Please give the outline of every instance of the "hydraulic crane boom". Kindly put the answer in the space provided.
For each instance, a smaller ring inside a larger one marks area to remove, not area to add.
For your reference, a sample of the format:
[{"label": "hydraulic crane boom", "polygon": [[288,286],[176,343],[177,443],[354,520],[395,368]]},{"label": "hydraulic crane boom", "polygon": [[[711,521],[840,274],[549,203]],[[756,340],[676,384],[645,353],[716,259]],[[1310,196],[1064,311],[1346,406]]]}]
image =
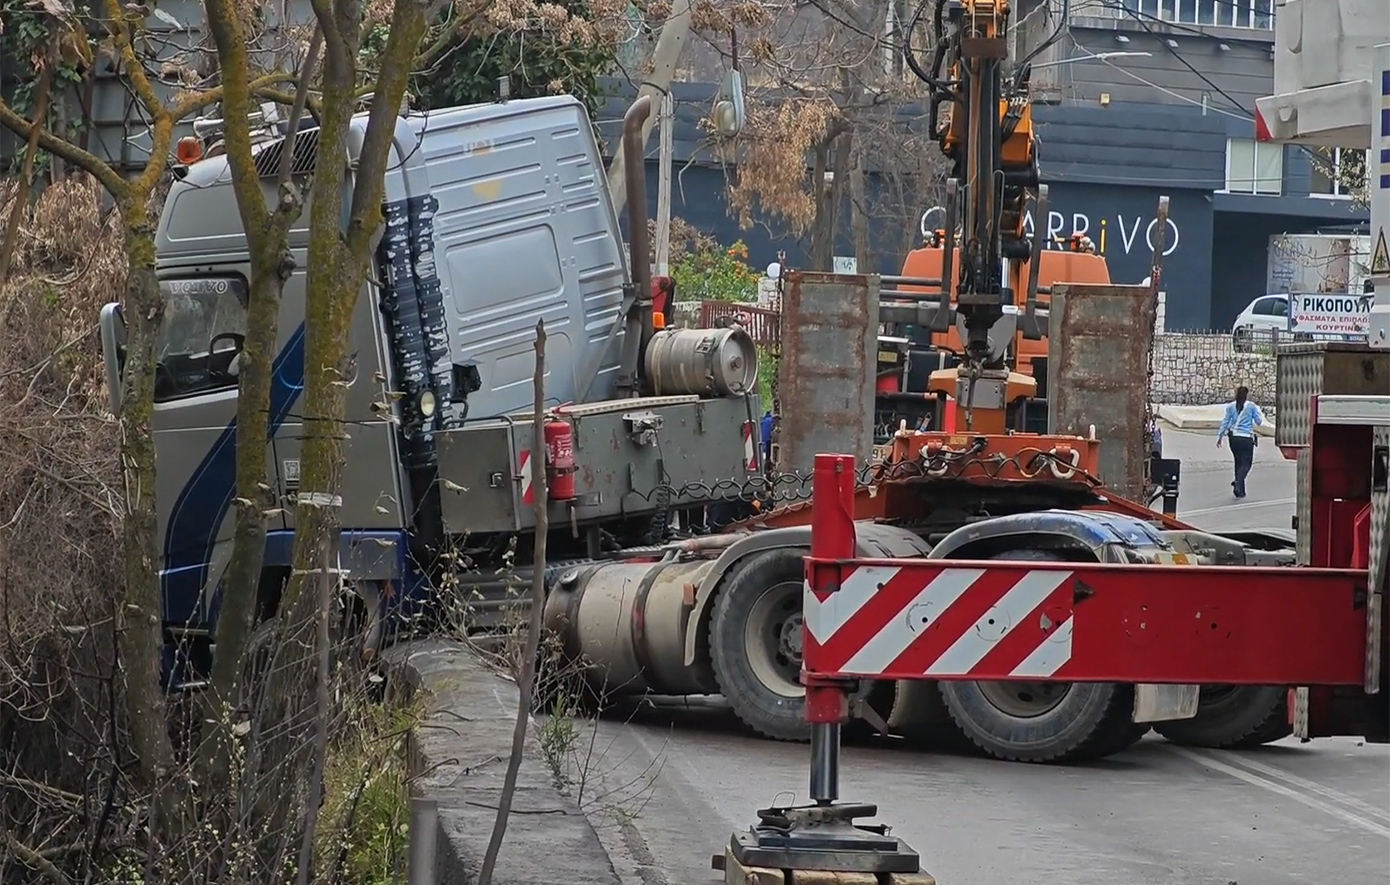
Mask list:
[{"label": "hydraulic crane boom", "polygon": [[[908,66],[931,87],[930,125],[952,167],[946,202],[947,213],[942,264],[942,292],[948,302],[954,293],[955,318],[962,328],[964,375],[951,369],[934,376],[933,385],[962,403],[967,429],[1003,433],[1006,402],[1035,384],[1031,378],[1010,372],[1005,362],[1009,343],[1018,330],[1031,340],[1043,337],[1037,317],[1037,271],[1043,238],[1025,236],[1025,211],[1030,190],[1035,196],[1039,213],[1046,214],[1046,186],[1040,186],[1028,84],[1032,52],[1012,73],[1008,67],[1008,23],[1011,9],[1007,0],[922,0],[913,26],[931,2],[935,48],[929,71],[919,64],[909,43],[904,48]],[[939,311],[936,332],[949,330],[951,311]],[[1026,306],[1020,316],[1016,299],[1020,291],[1027,292]],[[939,122],[943,104],[949,117],[943,127]]]}]

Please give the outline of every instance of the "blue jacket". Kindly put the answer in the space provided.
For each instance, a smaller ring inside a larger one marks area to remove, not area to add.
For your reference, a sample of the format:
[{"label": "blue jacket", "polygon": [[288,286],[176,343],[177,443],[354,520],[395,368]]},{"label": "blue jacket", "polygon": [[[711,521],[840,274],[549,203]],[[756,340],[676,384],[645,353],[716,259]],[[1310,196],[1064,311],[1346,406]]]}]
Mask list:
[{"label": "blue jacket", "polygon": [[1224,438],[1228,432],[1238,437],[1253,438],[1255,434],[1254,427],[1264,423],[1259,407],[1254,403],[1248,400],[1238,414],[1234,401],[1226,405],[1224,418],[1217,435]]}]

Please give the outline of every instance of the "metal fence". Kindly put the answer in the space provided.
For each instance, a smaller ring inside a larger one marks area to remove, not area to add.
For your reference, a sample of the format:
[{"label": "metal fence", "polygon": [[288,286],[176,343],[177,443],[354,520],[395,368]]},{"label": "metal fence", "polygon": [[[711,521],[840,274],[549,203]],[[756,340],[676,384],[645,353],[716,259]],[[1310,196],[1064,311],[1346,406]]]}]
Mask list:
[{"label": "metal fence", "polygon": [[[1237,386],[1248,386],[1252,400],[1272,416],[1275,410],[1275,353],[1279,345],[1294,342],[1293,336],[1287,333],[1256,333],[1237,342],[1230,331],[1160,333],[1155,339],[1151,397],[1155,404],[1184,405],[1209,405],[1231,401]],[[675,322],[685,326],[714,327],[730,319],[741,322],[758,344],[768,345],[780,340],[780,316],[776,310],[754,305],[717,301],[676,303]]]}]

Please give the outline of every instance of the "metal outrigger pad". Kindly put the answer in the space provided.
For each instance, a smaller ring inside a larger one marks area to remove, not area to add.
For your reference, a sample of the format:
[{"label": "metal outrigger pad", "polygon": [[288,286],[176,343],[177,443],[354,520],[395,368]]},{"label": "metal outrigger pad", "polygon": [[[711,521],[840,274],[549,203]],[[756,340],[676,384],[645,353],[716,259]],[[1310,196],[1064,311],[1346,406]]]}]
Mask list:
[{"label": "metal outrigger pad", "polygon": [[729,847],[730,855],[742,866],[790,870],[816,870],[832,872],[894,873],[919,873],[920,855],[900,839],[891,835],[886,825],[854,824],[855,818],[870,817],[877,813],[876,805],[847,803],[764,809],[757,811],[759,822],[744,832],[734,832]]}]

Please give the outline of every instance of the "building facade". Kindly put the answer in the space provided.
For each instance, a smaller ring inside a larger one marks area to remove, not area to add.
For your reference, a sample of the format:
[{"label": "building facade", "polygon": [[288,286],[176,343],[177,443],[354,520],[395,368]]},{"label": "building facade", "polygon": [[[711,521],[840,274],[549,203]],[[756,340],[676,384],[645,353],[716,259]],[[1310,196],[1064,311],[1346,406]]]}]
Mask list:
[{"label": "building facade", "polygon": [[[1015,1],[1015,57],[1057,37],[1035,60],[1032,82],[1042,178],[1051,190],[1048,217],[1029,221],[1045,235],[1065,237],[1075,232],[1087,233],[1106,256],[1116,283],[1139,283],[1149,275],[1159,196],[1171,199],[1165,247],[1165,327],[1170,330],[1228,329],[1239,311],[1265,291],[1270,237],[1282,233],[1365,232],[1369,213],[1337,174],[1338,152],[1255,142],[1254,101],[1273,91],[1273,24],[1278,0],[1048,0]],[[769,224],[742,231],[723,207],[723,184],[728,173],[701,156],[698,121],[713,100],[713,85],[677,84],[675,213],[725,242],[743,238],[756,265],[771,261],[784,249],[792,262],[805,259],[799,242]],[[631,91],[618,87],[606,114],[605,131],[612,132]],[[655,137],[648,162],[650,201],[655,209]],[[898,272],[902,258],[889,256],[878,271]],[[923,206],[922,227],[929,229],[931,206]]]},{"label": "building facade", "polygon": [[[1347,189],[1348,174],[1338,167],[1364,169],[1360,157],[1341,157],[1340,152],[1255,142],[1254,103],[1273,90],[1273,29],[1277,0],[1072,0],[1063,38],[1039,56],[1034,78],[1043,180],[1049,183],[1054,212],[1049,225],[1091,225],[1090,234],[1104,250],[1116,282],[1137,283],[1146,276],[1149,253],[1143,234],[1151,223],[1160,192],[1170,196],[1170,220],[1165,260],[1166,322],[1169,329],[1227,328],[1248,302],[1265,293],[1270,236],[1285,233],[1364,231],[1369,212]],[[1047,15],[1038,14],[1021,40],[1036,45],[1052,31]],[[1024,5],[1024,15],[1048,0]],[[1064,4],[1051,0],[1054,18]],[[1099,218],[1103,239],[1095,238]]]}]

